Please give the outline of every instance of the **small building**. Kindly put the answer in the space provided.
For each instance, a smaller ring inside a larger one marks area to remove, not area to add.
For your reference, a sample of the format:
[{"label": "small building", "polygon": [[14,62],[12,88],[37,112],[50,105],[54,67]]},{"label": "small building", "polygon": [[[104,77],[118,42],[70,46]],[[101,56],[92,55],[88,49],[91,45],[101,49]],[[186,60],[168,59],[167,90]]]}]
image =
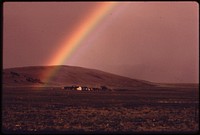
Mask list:
[{"label": "small building", "polygon": [[65,86],[63,87],[62,88],[62,89],[67,90],[71,90],[84,91],[105,91],[112,90],[106,87],[107,86],[102,86],[99,88],[92,87],[82,86]]},{"label": "small building", "polygon": [[83,89],[81,88],[83,87],[79,86],[75,89],[81,91]]},{"label": "small building", "polygon": [[86,86],[82,87],[82,91],[88,91],[88,87],[84,87]]}]

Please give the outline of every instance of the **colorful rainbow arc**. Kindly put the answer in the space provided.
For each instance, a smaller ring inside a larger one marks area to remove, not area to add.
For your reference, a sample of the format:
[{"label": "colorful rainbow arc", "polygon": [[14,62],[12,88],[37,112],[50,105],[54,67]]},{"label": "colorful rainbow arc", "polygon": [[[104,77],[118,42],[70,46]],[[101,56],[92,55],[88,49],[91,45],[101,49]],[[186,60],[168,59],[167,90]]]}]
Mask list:
[{"label": "colorful rainbow arc", "polygon": [[[99,3],[92,13],[85,19],[79,27],[76,28],[69,38],[68,36],[60,46],[59,44],[59,47],[55,54],[55,55],[52,56],[47,63],[47,65],[61,65],[73,54],[77,47],[81,44],[83,40],[87,38],[94,28],[98,26],[98,25],[109,13],[117,4],[116,2],[101,2],[103,3]],[[55,74],[59,69],[59,67],[55,68],[50,69],[52,70],[45,71],[42,75],[42,80],[46,83],[48,83]]]}]

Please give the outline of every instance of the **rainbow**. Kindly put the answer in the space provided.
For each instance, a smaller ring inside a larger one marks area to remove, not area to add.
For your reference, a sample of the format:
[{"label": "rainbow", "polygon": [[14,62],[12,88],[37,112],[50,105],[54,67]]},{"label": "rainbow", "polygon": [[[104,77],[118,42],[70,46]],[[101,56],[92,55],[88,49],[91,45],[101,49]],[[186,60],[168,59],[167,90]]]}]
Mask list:
[{"label": "rainbow", "polygon": [[[58,50],[54,51],[56,52],[49,60],[46,65],[61,65],[66,62],[65,61],[69,59],[70,57],[81,44],[89,35],[94,29],[96,27],[100,24],[101,20],[102,22],[103,20],[117,4],[116,2],[100,2],[102,3],[97,3],[97,6],[95,6],[94,11],[89,14],[84,20],[73,32],[69,37],[66,37],[62,43],[58,45]],[[55,68],[52,68],[42,74],[42,78],[43,82],[48,83],[55,74],[59,69],[59,67]]]}]

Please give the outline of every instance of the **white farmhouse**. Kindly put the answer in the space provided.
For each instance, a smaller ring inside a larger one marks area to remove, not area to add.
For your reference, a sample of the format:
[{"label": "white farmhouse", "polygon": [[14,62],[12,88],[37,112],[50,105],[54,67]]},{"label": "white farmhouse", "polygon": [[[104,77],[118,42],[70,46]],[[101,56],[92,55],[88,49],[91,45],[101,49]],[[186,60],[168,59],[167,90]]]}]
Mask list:
[{"label": "white farmhouse", "polygon": [[75,89],[81,91],[83,89],[81,88],[83,87],[79,86]]}]

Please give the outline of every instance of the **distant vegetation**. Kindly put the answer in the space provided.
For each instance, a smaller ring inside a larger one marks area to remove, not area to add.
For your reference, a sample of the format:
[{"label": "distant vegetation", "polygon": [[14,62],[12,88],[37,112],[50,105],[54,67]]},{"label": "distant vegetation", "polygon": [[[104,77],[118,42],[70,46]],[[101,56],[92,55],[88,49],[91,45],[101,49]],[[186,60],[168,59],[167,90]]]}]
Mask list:
[{"label": "distant vegetation", "polygon": [[155,133],[159,134],[168,133],[196,133],[199,129],[199,104],[198,85],[164,84],[156,84],[146,81],[128,78],[112,74],[97,70],[78,67],[64,66],[59,66],[60,70],[48,82],[40,78],[41,74],[48,70],[58,68],[58,66],[50,66],[48,67],[27,67],[7,69],[3,70],[2,117],[2,130],[4,133],[37,134],[49,133],[54,134],[65,133],[63,134],[72,133],[103,133],[107,134],[112,133],[132,134],[137,133]]},{"label": "distant vegetation", "polygon": [[107,91],[79,91],[73,90],[71,91],[58,89],[24,88],[7,88],[9,87],[3,89],[2,124],[2,131],[8,133],[28,133],[32,134],[37,133],[49,133],[53,134],[65,133],[63,134],[72,133],[103,133],[107,134],[112,133],[125,133],[134,134],[134,132],[143,134],[145,132],[149,133],[150,132],[160,134],[171,132],[174,133],[185,134],[184,132],[194,133],[198,131],[199,118],[198,89],[190,88],[185,89],[179,88],[164,88],[150,89],[152,88],[129,90],[105,92]]},{"label": "distant vegetation", "polygon": [[[3,84],[7,86],[11,85],[12,86],[16,85],[21,86],[33,85],[38,86],[36,85],[41,86],[45,84],[47,86],[57,86],[61,87],[66,86],[84,86],[88,87],[99,88],[103,90],[109,89],[122,88],[130,89],[134,87],[146,87],[153,86],[157,85],[150,82],[134,79],[129,78],[109,73],[93,69],[89,69],[80,67],[66,66],[46,66],[40,67],[35,66],[37,67],[26,67],[16,68],[4,69],[3,80]],[[41,74],[42,74],[48,70],[53,70],[57,68],[59,68],[59,69],[55,75],[47,82],[41,78]]]}]

